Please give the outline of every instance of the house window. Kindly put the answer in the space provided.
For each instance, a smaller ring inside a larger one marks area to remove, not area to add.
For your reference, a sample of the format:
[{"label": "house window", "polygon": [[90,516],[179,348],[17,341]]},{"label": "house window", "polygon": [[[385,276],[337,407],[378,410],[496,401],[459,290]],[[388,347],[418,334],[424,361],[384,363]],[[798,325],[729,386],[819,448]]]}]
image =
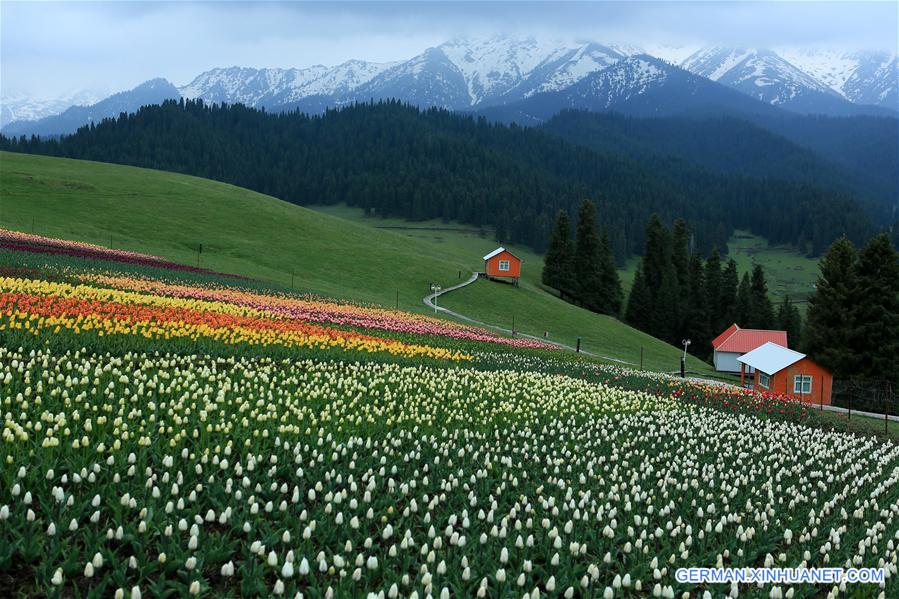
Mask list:
[{"label": "house window", "polygon": [[801,394],[810,394],[812,390],[812,375],[796,375],[794,378],[794,393]]},{"label": "house window", "polygon": [[759,385],[767,389],[768,389],[770,384],[770,379],[769,375],[765,374],[766,373],[759,372]]},{"label": "house window", "polygon": [[510,261],[508,260],[503,260],[499,261],[499,270],[502,271],[509,271],[510,269]]}]

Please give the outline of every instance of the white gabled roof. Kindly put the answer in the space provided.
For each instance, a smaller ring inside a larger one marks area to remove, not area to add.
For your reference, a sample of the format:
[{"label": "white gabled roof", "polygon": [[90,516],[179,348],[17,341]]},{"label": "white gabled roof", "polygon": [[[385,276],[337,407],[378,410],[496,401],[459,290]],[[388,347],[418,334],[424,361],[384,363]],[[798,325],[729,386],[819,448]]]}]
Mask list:
[{"label": "white gabled roof", "polygon": [[769,375],[772,375],[803,359],[806,355],[776,344],[772,342],[768,342],[736,359],[738,361],[757,370]]},{"label": "white gabled roof", "polygon": [[483,260],[488,260],[493,257],[505,251],[506,251],[504,247],[500,247],[495,250],[489,253],[483,257]]}]

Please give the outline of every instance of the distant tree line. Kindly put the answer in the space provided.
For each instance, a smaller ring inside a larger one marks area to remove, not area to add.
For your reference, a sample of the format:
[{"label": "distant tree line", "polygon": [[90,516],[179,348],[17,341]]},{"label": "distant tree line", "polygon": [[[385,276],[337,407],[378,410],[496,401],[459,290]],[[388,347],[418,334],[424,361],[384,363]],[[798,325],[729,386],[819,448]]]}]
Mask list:
[{"label": "distant tree line", "polygon": [[839,379],[859,379],[875,381],[888,381],[899,388],[899,256],[887,233],[871,238],[859,251],[847,238],[841,238],[834,242],[820,262],[820,273],[815,290],[809,299],[804,351],[829,370]]},{"label": "distant tree line", "polygon": [[545,257],[542,278],[543,283],[558,290],[563,299],[569,299],[593,311],[618,316],[622,308],[623,295],[616,265],[609,242],[608,231],[604,229],[601,238],[598,233],[596,221],[596,208],[590,200],[584,200],[579,207],[575,241],[571,240],[570,221],[566,212],[560,209]]},{"label": "distant tree line", "polygon": [[300,205],[347,203],[373,214],[416,220],[438,218],[494,228],[499,241],[529,245],[539,252],[547,249],[555,216],[561,209],[572,215],[584,198],[589,198],[597,209],[596,223],[606,231],[607,243],[619,265],[646,245],[644,226],[652,212],[670,221],[681,217],[690,222],[696,250],[706,254],[715,246],[724,247],[734,228],[746,228],[774,243],[790,243],[817,255],[842,234],[859,243],[873,233],[873,226],[852,196],[826,187],[708,171],[684,161],[647,163],[635,158],[593,150],[540,130],[491,123],[487,120],[436,109],[422,111],[396,101],[356,104],[313,117],[297,111],[273,114],[239,105],[210,105],[198,100],[170,101],[81,128],[75,134],[57,139],[0,138],[0,149],[118,163],[179,172],[232,183]]}]

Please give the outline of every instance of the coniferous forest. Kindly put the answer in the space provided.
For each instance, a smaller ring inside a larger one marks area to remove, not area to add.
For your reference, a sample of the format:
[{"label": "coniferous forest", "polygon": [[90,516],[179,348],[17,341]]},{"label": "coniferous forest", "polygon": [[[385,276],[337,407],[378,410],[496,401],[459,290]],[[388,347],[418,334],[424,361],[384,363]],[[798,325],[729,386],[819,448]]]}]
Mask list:
[{"label": "coniferous forest", "polygon": [[[707,256],[714,246],[724,248],[734,228],[746,228],[774,243],[790,243],[815,256],[843,235],[858,244],[877,231],[852,194],[805,182],[792,182],[708,170],[685,161],[649,163],[580,146],[540,130],[494,124],[485,120],[437,109],[423,111],[394,101],[352,105],[314,117],[297,112],[272,114],[238,105],[215,105],[181,99],[85,127],[62,139],[0,138],[0,149],[126,164],[185,173],[235,184],[301,205],[345,203],[375,214],[416,220],[438,218],[494,228],[499,241],[529,245],[540,253],[548,248],[556,216],[561,209],[574,215],[585,197],[592,201],[600,246],[608,246],[617,264],[657,242],[647,238],[645,223],[654,212],[670,223],[681,217],[691,225],[695,251]],[[643,271],[659,293],[672,293],[679,281],[663,281],[648,259]],[[678,267],[691,270],[680,254]]]},{"label": "coniferous forest", "polygon": [[810,297],[803,344],[804,350],[832,372],[835,378],[854,378],[874,381],[885,380],[899,386],[899,254],[885,233],[871,239],[859,250],[846,238],[838,239],[830,248],[820,262],[820,274],[815,291]]},{"label": "coniferous forest", "polygon": [[559,291],[561,297],[595,311],[624,318],[632,326],[675,345],[685,338],[691,339],[690,353],[706,359],[711,353],[711,340],[734,322],[745,328],[787,330],[790,347],[800,347],[803,324],[799,311],[787,296],[776,309],[771,302],[763,266],[757,265],[740,279],[736,262],[732,259],[723,264],[717,248],[713,248],[705,260],[690,248],[691,231],[684,220],[678,218],[670,230],[655,213],[646,226],[646,242],[627,301],[623,301],[620,283],[607,245],[599,241],[593,219],[593,205],[585,200],[578,211],[576,241],[570,239],[571,222],[565,210],[558,214],[544,262],[543,283]]},{"label": "coniferous forest", "polygon": [[558,290],[562,299],[568,299],[596,312],[618,316],[622,308],[623,295],[617,270],[609,243],[608,231],[604,230],[600,237],[597,227],[595,206],[588,200],[584,200],[578,208],[575,242],[570,239],[570,219],[563,209],[558,215],[545,257],[542,278],[543,283]]}]

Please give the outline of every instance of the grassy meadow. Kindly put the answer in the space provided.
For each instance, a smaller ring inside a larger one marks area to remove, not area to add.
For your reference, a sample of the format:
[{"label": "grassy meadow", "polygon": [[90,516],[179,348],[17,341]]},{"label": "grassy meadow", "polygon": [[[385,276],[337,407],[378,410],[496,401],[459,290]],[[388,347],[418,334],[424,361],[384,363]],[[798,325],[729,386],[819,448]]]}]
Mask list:
[{"label": "grassy meadow", "polygon": [[[421,302],[432,280],[448,287],[482,266],[481,256],[496,246],[491,235],[460,226],[466,231],[437,231],[433,228],[456,228],[438,222],[418,223],[419,230],[376,228],[359,214],[352,218],[348,208],[331,209],[332,214],[323,214],[240,188],[199,178],[132,167],[47,157],[1,153],[0,162],[0,227],[162,256],[174,261],[197,265],[199,244],[203,248],[198,260],[201,267],[262,279],[295,290],[395,307],[416,312],[428,310]],[[447,297],[448,306],[479,320],[509,327],[514,312],[517,330],[536,335],[548,330],[551,339],[571,344],[581,335],[584,349],[620,361],[639,365],[640,347],[644,347],[646,368],[668,371],[678,368],[679,350],[607,317],[592,314],[548,294],[540,286],[541,257],[518,247],[511,248],[525,260],[523,285],[517,289],[479,282],[473,287]],[[711,367],[690,357],[688,369],[709,374]],[[402,221],[376,222],[379,227],[407,227]]]}]

